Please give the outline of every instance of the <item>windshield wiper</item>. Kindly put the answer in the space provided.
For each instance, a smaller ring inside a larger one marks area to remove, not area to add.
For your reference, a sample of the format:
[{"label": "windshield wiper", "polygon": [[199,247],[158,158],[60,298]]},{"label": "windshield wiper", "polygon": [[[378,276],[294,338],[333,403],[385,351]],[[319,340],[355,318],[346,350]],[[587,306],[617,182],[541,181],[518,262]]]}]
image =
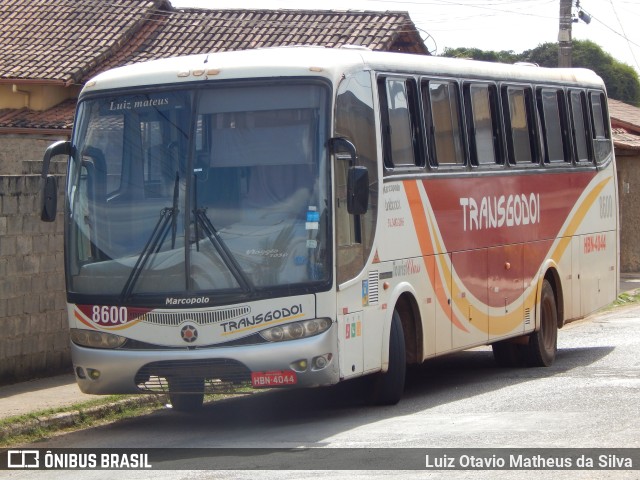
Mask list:
[{"label": "windshield wiper", "polygon": [[194,194],[195,198],[193,211],[195,219],[196,248],[199,252],[199,226],[214,247],[220,257],[242,289],[246,292],[252,292],[254,287],[223,240],[207,215],[207,207],[202,208],[198,207],[197,196],[197,178],[194,174]]},{"label": "windshield wiper", "polygon": [[177,228],[179,186],[179,175],[177,171],[174,186],[173,202],[172,207],[167,207],[162,209],[158,220],[148,240],[138,258],[128,278],[120,295],[121,302],[127,300],[151,256],[158,253],[169,232],[169,227],[171,224],[172,238],[172,249],[175,248],[175,244]]}]

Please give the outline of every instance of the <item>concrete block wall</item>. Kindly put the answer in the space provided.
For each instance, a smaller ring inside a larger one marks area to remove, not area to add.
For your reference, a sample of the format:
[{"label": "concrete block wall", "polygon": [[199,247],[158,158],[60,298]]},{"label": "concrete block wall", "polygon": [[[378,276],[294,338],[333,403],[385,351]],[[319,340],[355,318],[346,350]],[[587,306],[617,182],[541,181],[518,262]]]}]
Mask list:
[{"label": "concrete block wall", "polygon": [[[59,190],[58,208],[60,216],[56,222],[48,223],[40,221],[40,176],[35,174],[19,175],[0,175],[0,384],[9,383],[71,370],[71,364],[64,287],[63,254],[63,226],[62,217],[64,177],[57,174]],[[60,173],[65,165],[56,164],[54,168]]]},{"label": "concrete block wall", "polygon": [[57,140],[69,138],[63,135],[59,136],[43,135],[9,135],[3,134],[0,138],[0,175],[9,175],[35,173],[40,173],[42,159],[44,152],[49,145]]}]

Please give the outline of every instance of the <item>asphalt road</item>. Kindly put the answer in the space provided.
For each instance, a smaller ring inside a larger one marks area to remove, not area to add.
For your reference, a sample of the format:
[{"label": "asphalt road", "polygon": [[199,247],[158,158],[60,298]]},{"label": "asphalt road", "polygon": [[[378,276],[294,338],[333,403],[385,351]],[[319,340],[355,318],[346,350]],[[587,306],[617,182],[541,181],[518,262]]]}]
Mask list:
[{"label": "asphalt road", "polygon": [[[490,348],[480,348],[433,360],[409,372],[405,398],[395,407],[370,407],[363,402],[356,385],[320,390],[267,392],[250,397],[236,398],[208,405],[197,415],[179,414],[168,409],[133,419],[56,437],[33,446],[40,448],[152,448],[181,447],[193,452],[174,462],[164,459],[154,467],[188,469],[199,462],[214,470],[216,462],[206,459],[198,448],[337,448],[342,449],[455,448],[466,449],[489,448],[509,449],[526,448],[640,448],[640,306],[611,311],[569,324],[560,331],[556,363],[550,368],[503,369],[495,367]],[[154,477],[175,480],[185,478],[323,478],[441,478],[444,473],[449,478],[523,478],[523,471],[395,472],[391,469],[401,457],[398,450],[378,450],[374,457],[354,455],[352,467],[377,469],[351,472],[307,471],[303,460],[274,466],[286,471],[227,471],[153,472]],[[538,478],[640,478],[640,469],[633,471],[535,471],[527,475]],[[37,472],[11,471],[8,477],[19,479],[46,473],[46,478],[74,478],[69,472]],[[238,464],[251,468],[267,458],[238,456]],[[75,478],[111,478],[106,471],[85,472]],[[117,475],[122,478],[147,478],[151,472],[137,471]],[[331,450],[327,450],[326,463],[332,466]],[[293,467],[303,471],[287,471]]]}]

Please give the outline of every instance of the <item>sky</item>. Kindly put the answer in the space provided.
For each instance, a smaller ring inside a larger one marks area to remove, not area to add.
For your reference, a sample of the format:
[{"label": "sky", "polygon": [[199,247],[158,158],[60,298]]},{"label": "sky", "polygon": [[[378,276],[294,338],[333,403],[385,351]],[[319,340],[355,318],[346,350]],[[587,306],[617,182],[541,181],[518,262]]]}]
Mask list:
[{"label": "sky", "polygon": [[[229,7],[222,6],[214,0],[170,0],[174,7],[254,9],[284,9],[408,11],[411,18],[421,32],[427,48],[435,54],[443,54],[445,47],[473,47],[485,50],[511,50],[517,53],[534,48],[539,44],[558,41],[560,0],[414,0],[410,1],[392,0],[234,0],[227,3]],[[588,25],[582,21],[572,24],[572,39],[593,41],[618,60],[633,67],[640,73],[640,0],[579,0],[581,10],[589,14],[592,19]]]}]

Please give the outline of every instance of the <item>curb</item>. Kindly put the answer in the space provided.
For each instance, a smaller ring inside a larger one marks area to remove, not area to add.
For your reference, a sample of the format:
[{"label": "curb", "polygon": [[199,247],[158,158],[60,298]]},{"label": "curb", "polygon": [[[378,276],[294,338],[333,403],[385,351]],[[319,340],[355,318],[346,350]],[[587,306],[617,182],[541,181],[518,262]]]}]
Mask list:
[{"label": "curb", "polygon": [[157,395],[140,395],[110,403],[83,408],[82,405],[72,406],[75,410],[66,412],[38,415],[34,418],[9,424],[0,428],[0,442],[5,441],[14,436],[31,434],[43,429],[61,429],[75,426],[88,419],[96,420],[110,414],[116,413],[130,407],[141,407],[155,404],[160,408],[166,403]]}]

